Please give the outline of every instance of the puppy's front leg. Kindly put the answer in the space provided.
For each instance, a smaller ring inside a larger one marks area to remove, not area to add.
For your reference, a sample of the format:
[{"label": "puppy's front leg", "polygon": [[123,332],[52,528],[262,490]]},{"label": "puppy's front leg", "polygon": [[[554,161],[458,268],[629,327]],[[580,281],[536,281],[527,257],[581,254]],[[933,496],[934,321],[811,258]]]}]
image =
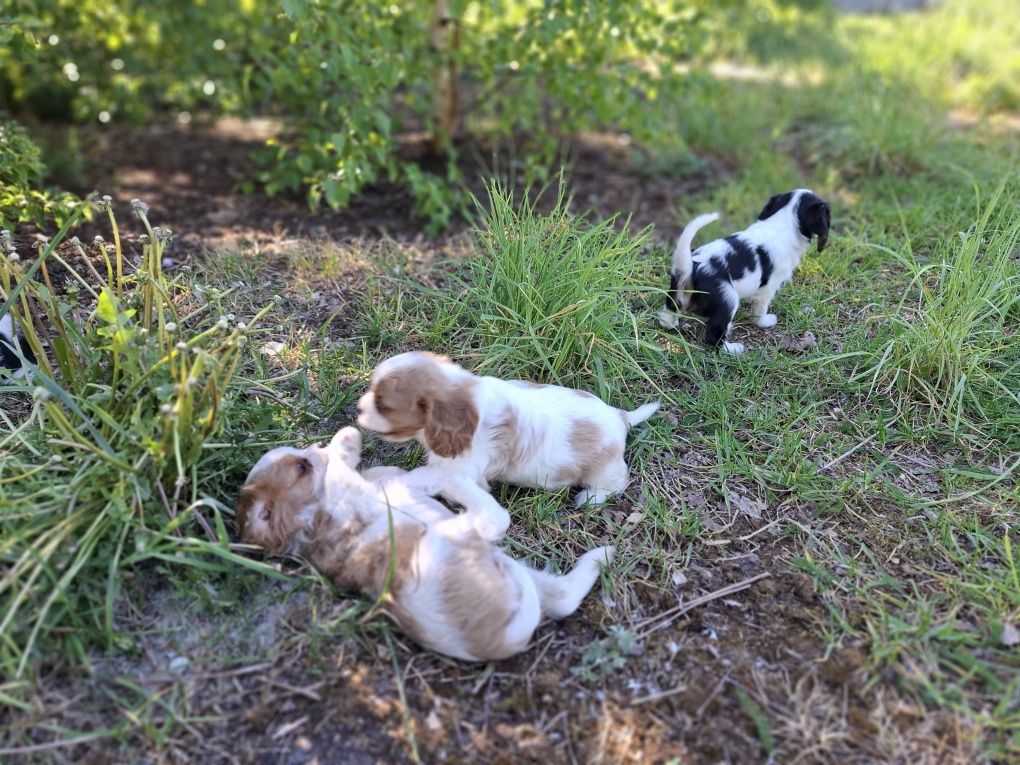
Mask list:
[{"label": "puppy's front leg", "polygon": [[776,314],[768,313],[769,305],[775,294],[776,290],[772,290],[766,289],[753,297],[748,305],[751,313],[755,318],[757,326],[764,328],[768,328],[776,325],[778,321]]},{"label": "puppy's front leg", "polygon": [[474,480],[466,476],[448,477],[441,492],[444,498],[453,503],[464,507],[464,512],[446,523],[473,528],[488,542],[497,542],[501,540],[510,524],[510,514],[493,497]]},{"label": "puppy's front leg", "polygon": [[424,465],[416,468],[407,473],[403,478],[404,483],[411,488],[431,496],[437,496],[443,494],[445,483],[443,472],[432,465]]}]

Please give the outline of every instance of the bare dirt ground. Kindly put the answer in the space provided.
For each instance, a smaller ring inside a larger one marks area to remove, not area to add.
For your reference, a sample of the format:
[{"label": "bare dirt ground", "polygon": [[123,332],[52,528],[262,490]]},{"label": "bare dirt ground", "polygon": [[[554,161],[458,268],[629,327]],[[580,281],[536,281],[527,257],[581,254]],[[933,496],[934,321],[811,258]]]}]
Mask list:
[{"label": "bare dirt ground", "polygon": [[[15,759],[97,763],[391,763],[422,762],[564,763],[933,762],[968,762],[968,732],[948,715],[922,713],[886,691],[866,688],[862,646],[825,644],[824,629],[830,617],[806,576],[792,573],[787,561],[796,552],[777,519],[799,518],[824,534],[826,525],[806,507],[767,507],[732,519],[722,503],[705,497],[703,513],[715,530],[711,544],[688,544],[674,556],[686,564],[671,572],[639,559],[612,596],[592,594],[574,617],[539,629],[532,649],[513,659],[488,666],[468,666],[428,654],[376,620],[357,635],[337,626],[357,603],[310,579],[259,580],[243,592],[216,592],[217,582],[205,583],[213,610],[191,611],[193,600],[162,585],[157,571],[126,584],[121,619],[125,645],[91,658],[89,672],[49,667],[21,724],[36,720],[40,740],[53,739],[53,725],[82,734],[123,725],[119,746],[108,740],[26,752]],[[129,220],[128,200],[137,197],[151,205],[151,220],[176,232],[173,257],[200,271],[205,250],[295,240],[395,240],[419,248],[426,260],[452,246],[464,225],[441,237],[428,239],[412,216],[410,196],[394,188],[374,188],[343,212],[309,212],[301,200],[237,194],[259,135],[229,125],[213,131],[171,127],[138,132],[121,128],[90,139],[95,190],[115,197],[118,212]],[[603,214],[628,211],[638,226],[653,223],[663,238],[675,230],[675,202],[699,180],[644,176],[627,169],[624,149],[606,140],[576,146],[571,179],[577,205]],[[640,494],[635,489],[589,519],[565,510],[564,522],[622,527]],[[691,450],[680,461],[693,469],[674,477],[692,496],[700,490],[692,476],[715,456]],[[623,625],[637,642],[609,629]]]}]

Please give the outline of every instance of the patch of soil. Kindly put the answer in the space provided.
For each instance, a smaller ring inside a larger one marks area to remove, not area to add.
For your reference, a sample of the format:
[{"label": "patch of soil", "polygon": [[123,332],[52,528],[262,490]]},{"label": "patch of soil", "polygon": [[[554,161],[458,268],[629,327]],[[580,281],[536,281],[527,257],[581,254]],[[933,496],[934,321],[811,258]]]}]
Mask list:
[{"label": "patch of soil", "polygon": [[[253,180],[252,154],[275,132],[270,124],[225,119],[211,126],[186,126],[168,122],[140,129],[125,127],[90,128],[81,135],[87,158],[82,193],[110,194],[122,225],[131,220],[129,201],[137,197],[151,206],[150,222],[175,231],[177,248],[181,254],[197,253],[204,248],[234,246],[242,242],[257,243],[289,237],[336,240],[386,237],[400,241],[421,240],[422,223],[413,213],[413,199],[407,190],[388,184],[371,185],[346,208],[335,212],[324,206],[312,212],[303,199],[286,193],[270,199],[260,192],[241,194],[240,185]],[[677,227],[676,208],[690,192],[704,186],[705,178],[695,173],[671,176],[635,170],[636,152],[622,135],[602,134],[579,137],[563,149],[575,209],[601,216],[631,216],[635,230],[652,224],[669,239]],[[463,145],[463,173],[472,192],[484,199],[485,181],[492,176],[479,159],[493,150]],[[86,226],[80,235],[85,242],[106,231],[105,220]],[[410,140],[405,153],[427,164],[431,160]],[[459,219],[440,241],[467,225]],[[501,165],[513,176],[512,162],[500,161]]]}]

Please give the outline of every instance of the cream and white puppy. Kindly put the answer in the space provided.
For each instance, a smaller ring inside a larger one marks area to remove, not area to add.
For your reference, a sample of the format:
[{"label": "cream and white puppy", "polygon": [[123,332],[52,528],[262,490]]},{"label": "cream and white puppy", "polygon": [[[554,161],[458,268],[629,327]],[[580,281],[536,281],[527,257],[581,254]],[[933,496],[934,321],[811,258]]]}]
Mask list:
[{"label": "cream and white puppy", "polygon": [[629,429],[652,415],[660,407],[658,402],[646,404],[631,412],[612,407],[586,391],[474,375],[443,356],[425,352],[409,352],[392,357],[375,368],[368,392],[358,401],[359,424],[389,441],[418,440],[429,449],[428,465],[443,472],[468,476],[487,489],[490,480],[552,490],[575,486],[583,487],[576,498],[578,506],[590,501],[596,504],[625,489],[630,477],[623,453]]},{"label": "cream and white puppy", "polygon": [[[427,470],[410,473],[390,466],[357,473],[362,437],[350,426],[337,433],[328,447],[277,448],[264,455],[253,467],[240,493],[237,517],[243,541],[264,547],[269,553],[304,555],[338,586],[376,598],[387,592],[386,610],[412,639],[437,652],[473,662],[506,658],[525,649],[541,620],[564,618],[575,611],[613,555],[613,547],[601,547],[584,554],[571,572],[563,577],[535,570],[511,558],[495,544],[506,527],[507,512],[477,484],[462,477],[445,477],[431,485],[437,474]],[[457,515],[429,496],[437,491],[467,507]]]}]

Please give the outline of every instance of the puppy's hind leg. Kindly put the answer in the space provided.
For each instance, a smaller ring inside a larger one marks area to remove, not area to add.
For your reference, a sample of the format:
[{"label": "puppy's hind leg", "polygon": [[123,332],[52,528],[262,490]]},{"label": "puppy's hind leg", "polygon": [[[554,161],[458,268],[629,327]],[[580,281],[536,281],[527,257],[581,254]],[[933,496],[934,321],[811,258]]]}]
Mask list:
[{"label": "puppy's hind leg", "polygon": [[575,504],[578,508],[589,503],[598,505],[604,502],[611,496],[622,492],[626,489],[629,482],[629,468],[621,456],[610,461],[601,473],[589,480],[575,497]]},{"label": "puppy's hind leg", "polygon": [[612,545],[594,549],[584,554],[569,573],[561,576],[539,571],[529,570],[538,588],[543,617],[551,619],[561,619],[573,613],[598,579],[601,568],[610,564],[615,554],[615,549]]},{"label": "puppy's hind leg", "polygon": [[725,352],[737,354],[744,352],[744,345],[740,343],[733,343],[726,340],[739,304],[739,297],[731,283],[719,283],[711,292],[711,310],[708,316],[705,338],[706,344],[713,348],[720,348]]}]

